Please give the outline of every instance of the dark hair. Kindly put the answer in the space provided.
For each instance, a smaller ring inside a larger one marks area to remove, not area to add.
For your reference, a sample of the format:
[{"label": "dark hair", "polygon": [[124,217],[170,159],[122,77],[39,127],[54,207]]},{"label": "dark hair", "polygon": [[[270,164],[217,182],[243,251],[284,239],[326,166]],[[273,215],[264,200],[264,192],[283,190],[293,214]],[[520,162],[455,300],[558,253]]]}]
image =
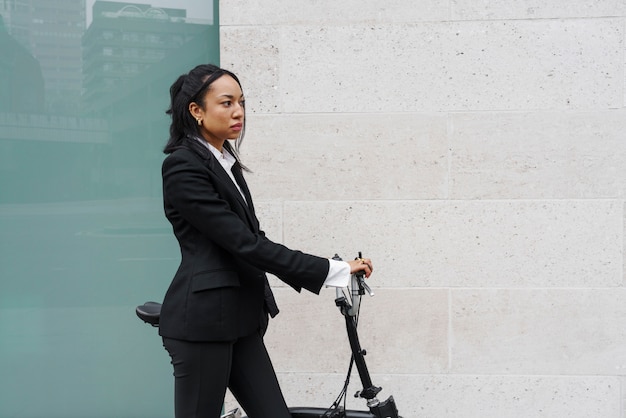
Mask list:
[{"label": "dark hair", "polygon": [[[241,86],[239,79],[234,73],[211,64],[201,64],[192,69],[189,73],[179,76],[170,88],[171,105],[166,112],[171,116],[170,137],[162,152],[169,154],[181,147],[188,138],[201,137],[199,126],[189,110],[190,103],[195,102],[202,107],[204,106],[203,99],[206,92],[213,82],[224,75],[230,76]],[[239,148],[245,133],[245,112],[244,114],[243,128],[233,147],[229,142],[225,140],[224,147],[239,161]]]}]

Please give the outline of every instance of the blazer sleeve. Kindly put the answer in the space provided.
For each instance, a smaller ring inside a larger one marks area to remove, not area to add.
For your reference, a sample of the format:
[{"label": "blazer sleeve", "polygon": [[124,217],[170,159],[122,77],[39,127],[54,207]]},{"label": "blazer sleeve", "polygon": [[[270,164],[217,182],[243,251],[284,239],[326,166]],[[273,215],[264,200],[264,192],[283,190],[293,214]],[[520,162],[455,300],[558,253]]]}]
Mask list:
[{"label": "blazer sleeve", "polygon": [[231,254],[264,271],[274,274],[299,291],[301,287],[318,294],[329,271],[329,264],[327,259],[290,249],[283,245],[273,242],[260,233],[254,233],[239,215],[233,211],[228,202],[220,196],[213,182],[222,181],[189,151],[183,150],[171,154],[164,160],[162,168],[164,202],[179,213],[181,217],[199,231],[204,236]]}]

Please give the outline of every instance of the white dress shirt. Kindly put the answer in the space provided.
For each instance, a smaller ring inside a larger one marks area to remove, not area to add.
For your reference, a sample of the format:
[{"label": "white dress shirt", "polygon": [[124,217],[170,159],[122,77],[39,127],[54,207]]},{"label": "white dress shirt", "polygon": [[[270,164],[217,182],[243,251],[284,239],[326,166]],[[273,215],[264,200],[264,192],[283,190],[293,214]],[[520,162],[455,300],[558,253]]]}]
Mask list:
[{"label": "white dress shirt", "polygon": [[[328,287],[347,287],[350,280],[350,266],[347,262],[329,259],[329,270],[324,285]],[[245,201],[247,201],[231,170],[236,161],[235,157],[228,152],[225,148],[221,151],[220,151],[205,140],[200,138],[195,138],[201,143],[209,149],[229,176],[234,185],[236,186]]]}]

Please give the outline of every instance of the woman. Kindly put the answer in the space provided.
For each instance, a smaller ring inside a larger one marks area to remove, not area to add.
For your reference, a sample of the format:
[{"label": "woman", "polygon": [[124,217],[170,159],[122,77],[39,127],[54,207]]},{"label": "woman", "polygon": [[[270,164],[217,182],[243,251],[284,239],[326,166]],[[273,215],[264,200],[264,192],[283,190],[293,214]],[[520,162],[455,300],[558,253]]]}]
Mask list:
[{"label": "woman", "polygon": [[274,317],[278,312],[265,272],[272,273],[298,291],[303,288],[318,294],[323,286],[347,286],[351,272],[363,271],[368,278],[372,271],[372,262],[368,259],[340,262],[302,253],[270,241],[260,229],[249,190],[243,177],[237,151],[245,131],[245,101],[240,82],[232,72],[208,64],[198,66],[179,78],[170,88],[171,106],[167,113],[171,115],[170,138],[164,150],[167,155],[162,165],[164,209],[180,245],[182,260],[163,301],[159,331],[174,366],[176,418],[219,418],[227,386],[251,418],[286,418],[290,416],[263,342],[269,314]]}]

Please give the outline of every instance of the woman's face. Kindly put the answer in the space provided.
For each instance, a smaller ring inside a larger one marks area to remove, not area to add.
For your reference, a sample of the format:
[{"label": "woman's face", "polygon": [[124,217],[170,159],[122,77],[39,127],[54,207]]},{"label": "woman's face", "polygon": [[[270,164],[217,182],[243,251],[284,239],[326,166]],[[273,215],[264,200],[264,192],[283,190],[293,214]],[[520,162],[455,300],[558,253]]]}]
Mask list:
[{"label": "woman's face", "polygon": [[242,131],[244,122],[244,99],[242,91],[237,81],[228,75],[223,75],[212,83],[205,94],[202,107],[195,102],[190,104],[189,109],[194,118],[201,120],[199,128],[202,137],[219,150],[221,150],[225,140],[237,139]]}]

